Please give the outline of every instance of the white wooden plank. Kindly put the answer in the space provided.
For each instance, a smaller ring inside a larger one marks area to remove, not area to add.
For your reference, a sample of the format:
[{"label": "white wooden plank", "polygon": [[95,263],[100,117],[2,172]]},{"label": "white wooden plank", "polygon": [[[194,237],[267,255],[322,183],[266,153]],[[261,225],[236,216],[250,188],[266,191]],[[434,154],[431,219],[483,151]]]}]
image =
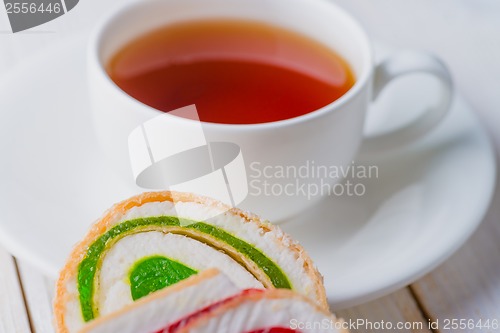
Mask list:
[{"label": "white wooden plank", "polygon": [[36,269],[24,262],[18,261],[20,275],[28,310],[30,317],[33,333],[54,333],[52,304],[53,295],[53,281],[49,280]]},{"label": "white wooden plank", "polygon": [[18,333],[31,332],[29,321],[18,276],[15,262],[11,255],[2,248],[0,248],[0,333]]},{"label": "white wooden plank", "polygon": [[[356,322],[363,319],[366,323],[362,325],[355,325],[355,327],[350,327],[352,333],[391,332],[410,333],[417,332],[421,333],[432,332],[427,328],[428,324],[427,319],[423,316],[418,306],[407,287],[387,296],[362,305],[337,312],[337,315],[348,322]],[[379,328],[375,325],[382,325],[383,321],[385,329]],[[407,327],[397,328],[397,325],[405,325],[406,322]]]},{"label": "white wooden plank", "polygon": [[490,320],[496,319],[499,324],[498,329],[482,330],[478,328],[461,330],[458,332],[481,332],[496,331],[500,332],[500,226],[498,222],[500,217],[500,193],[498,193],[483,224],[466,245],[440,267],[412,285],[413,290],[426,312],[434,319],[457,319]]}]

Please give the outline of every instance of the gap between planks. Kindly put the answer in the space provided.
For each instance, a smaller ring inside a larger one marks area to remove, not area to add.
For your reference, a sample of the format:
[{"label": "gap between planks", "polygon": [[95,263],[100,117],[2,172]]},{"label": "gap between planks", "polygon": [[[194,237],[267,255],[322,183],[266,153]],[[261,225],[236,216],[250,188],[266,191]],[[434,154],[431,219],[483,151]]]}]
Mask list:
[{"label": "gap between planks", "polygon": [[31,331],[27,312],[27,307],[24,300],[22,289],[17,270],[16,264],[12,256],[0,246],[0,333],[23,333]]},{"label": "gap between planks", "polygon": [[390,332],[413,333],[434,333],[428,327],[428,319],[420,307],[418,301],[414,298],[410,290],[407,286],[389,295],[364,304],[337,312],[337,315],[347,321],[354,321],[361,319],[368,321],[372,323],[389,322],[395,327],[398,323],[413,323],[414,329],[400,329],[384,330],[367,327],[367,325],[351,330],[352,333],[371,333]]},{"label": "gap between planks", "polygon": [[54,333],[52,305],[52,302],[54,290],[54,282],[41,274],[37,269],[26,263],[19,261],[18,264],[21,284],[25,293],[25,300],[32,331],[34,333]]},{"label": "gap between planks", "polygon": [[22,281],[21,274],[19,268],[19,264],[16,258],[12,256],[12,260],[15,268],[17,279],[18,279],[23,302],[26,310],[26,315],[27,317],[30,330],[33,333],[35,333],[32,323],[32,319],[30,315],[30,308],[28,305],[24,288],[24,282]]}]

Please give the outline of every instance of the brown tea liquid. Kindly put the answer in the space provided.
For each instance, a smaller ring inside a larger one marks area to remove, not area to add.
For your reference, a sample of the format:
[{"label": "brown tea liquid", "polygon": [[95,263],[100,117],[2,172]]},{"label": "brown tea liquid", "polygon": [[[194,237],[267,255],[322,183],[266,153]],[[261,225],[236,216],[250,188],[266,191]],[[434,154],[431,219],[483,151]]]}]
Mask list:
[{"label": "brown tea liquid", "polygon": [[201,121],[234,124],[247,124],[271,122],[300,116],[318,109],[337,99],[354,85],[354,76],[346,61],[322,44],[294,32],[257,22],[246,21],[218,20],[214,21],[196,21],[167,26],[138,38],[121,49],[109,62],[107,70],[113,81],[128,94],[147,105],[166,112],[195,103]]}]

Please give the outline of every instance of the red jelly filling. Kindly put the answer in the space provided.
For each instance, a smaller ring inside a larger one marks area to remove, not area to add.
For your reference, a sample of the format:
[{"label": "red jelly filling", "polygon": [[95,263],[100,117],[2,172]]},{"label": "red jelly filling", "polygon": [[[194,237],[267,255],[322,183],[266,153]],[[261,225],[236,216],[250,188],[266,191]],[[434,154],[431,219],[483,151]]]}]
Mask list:
[{"label": "red jelly filling", "polygon": [[271,328],[261,329],[248,332],[245,333],[300,333],[299,331],[284,327],[273,327]]}]

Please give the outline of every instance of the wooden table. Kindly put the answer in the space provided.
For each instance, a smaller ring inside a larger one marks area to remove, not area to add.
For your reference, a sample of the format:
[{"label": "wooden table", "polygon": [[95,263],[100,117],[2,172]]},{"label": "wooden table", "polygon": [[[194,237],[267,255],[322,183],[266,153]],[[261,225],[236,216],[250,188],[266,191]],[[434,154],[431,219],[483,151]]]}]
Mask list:
[{"label": "wooden table", "polygon": [[[480,116],[495,142],[497,153],[500,149],[500,4],[497,0],[439,0],[337,0],[360,19],[374,37],[397,46],[431,49],[445,59],[454,74],[458,88]],[[472,329],[458,330],[428,329],[427,322],[439,320],[442,324],[445,319],[500,320],[500,191],[498,191],[482,225],[466,244],[452,257],[435,270],[411,285],[390,295],[363,305],[342,311],[337,314],[349,320],[363,319],[374,323],[383,321],[392,323],[407,322],[417,327],[421,323],[422,329],[393,329],[394,332],[495,332],[500,330]],[[16,260],[0,247],[0,332],[35,332],[40,333],[53,332],[51,305],[53,283],[27,264]],[[9,52],[0,53],[0,73],[20,60],[24,54],[43,48],[48,40],[61,37],[83,27],[91,12],[90,1],[81,1],[80,7],[73,10],[74,21],[61,21],[66,30],[58,34],[26,35],[21,39],[15,39],[5,35],[0,40]],[[42,30],[57,30],[56,21],[45,26]],[[359,328],[356,332],[381,332],[382,330]],[[122,1],[110,0],[101,5],[109,7]],[[0,28],[5,27],[5,23],[0,14]],[[28,41],[21,52],[18,46]]]}]

